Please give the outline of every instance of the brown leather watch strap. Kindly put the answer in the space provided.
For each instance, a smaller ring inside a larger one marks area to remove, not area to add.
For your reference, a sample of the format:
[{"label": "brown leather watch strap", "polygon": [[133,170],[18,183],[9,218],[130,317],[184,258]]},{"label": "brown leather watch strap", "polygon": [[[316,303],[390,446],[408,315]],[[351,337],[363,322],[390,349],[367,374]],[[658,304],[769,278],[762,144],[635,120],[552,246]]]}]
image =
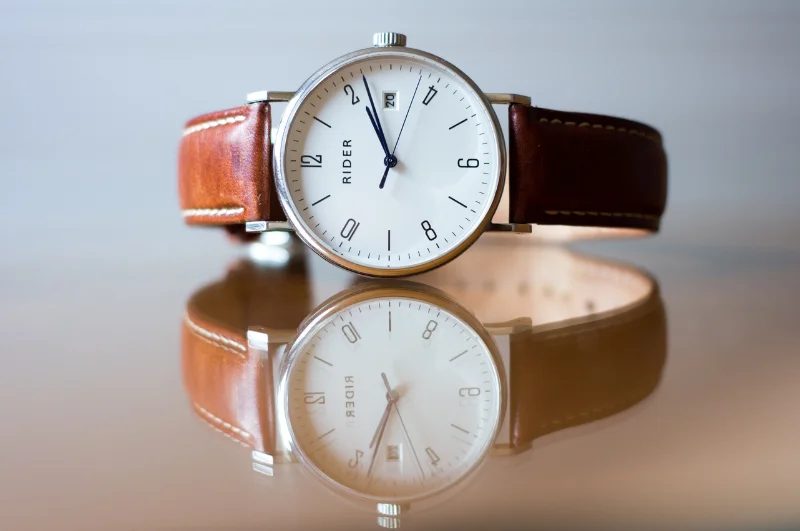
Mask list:
[{"label": "brown leather watch strap", "polygon": [[248,221],[283,221],[285,217],[278,200],[272,177],[272,147],[270,141],[271,116],[269,103],[264,102],[199,116],[187,122],[180,145],[178,166],[180,204],[186,223],[200,225],[221,225],[242,224]]},{"label": "brown leather watch strap", "polygon": [[655,389],[660,379],[666,355],[666,323],[664,307],[658,289],[654,288],[648,297],[629,308],[606,312],[584,322],[542,332],[533,329],[512,335],[509,373],[510,393],[511,448],[524,448],[536,438],[549,433],[607,417],[624,410],[639,402]]},{"label": "brown leather watch strap", "polygon": [[233,439],[257,451],[274,455],[276,442],[275,425],[273,357],[280,345],[271,343],[268,357],[248,346],[247,329],[253,328],[294,332],[310,309],[310,293],[305,277],[305,252],[296,248],[290,262],[278,267],[267,267],[244,261],[234,264],[225,279],[202,288],[189,297],[182,326],[182,364],[184,385],[195,412],[212,427]]},{"label": "brown leather watch strap", "polygon": [[649,231],[658,231],[661,216],[665,208],[667,192],[667,163],[661,136],[655,129],[640,123],[619,118],[591,114],[554,111],[520,104],[510,104],[509,109],[509,202],[510,222],[515,223],[637,229]]}]

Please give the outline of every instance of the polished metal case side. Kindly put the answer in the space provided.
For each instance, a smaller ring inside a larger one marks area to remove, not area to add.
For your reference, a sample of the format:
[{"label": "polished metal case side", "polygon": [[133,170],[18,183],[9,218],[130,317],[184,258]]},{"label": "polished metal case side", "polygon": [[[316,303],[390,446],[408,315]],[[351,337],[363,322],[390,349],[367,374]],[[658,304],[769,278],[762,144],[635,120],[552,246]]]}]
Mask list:
[{"label": "polished metal case side", "polygon": [[[414,502],[432,498],[455,486],[471,476],[492,452],[492,446],[500,431],[506,414],[508,388],[505,369],[500,353],[492,336],[472,313],[439,290],[427,285],[406,281],[385,282],[376,281],[352,288],[336,295],[326,301],[304,321],[294,342],[288,345],[281,365],[278,388],[277,417],[281,431],[286,437],[285,443],[293,456],[303,463],[326,485],[336,491],[364,501],[395,504]],[[288,380],[293,367],[308,342],[312,339],[317,329],[345,308],[370,300],[379,298],[404,298],[423,301],[440,307],[456,316],[472,329],[487,349],[493,361],[498,380],[497,422],[487,439],[488,443],[480,458],[464,470],[454,483],[446,484],[437,489],[418,497],[390,499],[376,497],[361,493],[336,482],[317,467],[297,444],[288,414]]]},{"label": "polished metal case side", "polygon": [[[248,350],[254,355],[260,356],[266,364],[271,364],[274,369],[268,372],[272,375],[276,375],[285,351],[284,347],[296,336],[294,330],[282,330],[260,327],[250,327],[246,333]],[[287,463],[293,460],[288,448],[282,444],[283,438],[279,426],[275,433],[274,452],[270,454],[256,450],[251,452],[253,470],[267,476],[274,476],[274,463]],[[272,376],[273,380],[267,387],[273,389],[273,396],[277,400],[277,378]],[[262,383],[267,386],[267,381]],[[277,403],[273,399],[273,404]]]},{"label": "polished metal case side", "polygon": [[[473,244],[489,225],[496,211],[505,187],[506,173],[506,145],[498,118],[485,94],[469,77],[456,67],[438,56],[419,50],[402,47],[380,47],[359,50],[343,56],[325,65],[310,77],[298,90],[290,100],[280,122],[276,138],[273,160],[274,177],[280,202],[289,221],[302,240],[322,258],[343,268],[359,274],[376,277],[392,277],[414,275],[439,267],[457,257]],[[452,250],[433,260],[414,266],[398,268],[377,268],[354,263],[322,246],[315,238],[302,220],[291,198],[284,169],[287,136],[289,128],[306,97],[321,83],[336,71],[358,61],[381,56],[405,56],[436,64],[458,79],[474,93],[477,102],[482,104],[491,122],[498,166],[498,176],[497,187],[485,215],[474,231]]]}]

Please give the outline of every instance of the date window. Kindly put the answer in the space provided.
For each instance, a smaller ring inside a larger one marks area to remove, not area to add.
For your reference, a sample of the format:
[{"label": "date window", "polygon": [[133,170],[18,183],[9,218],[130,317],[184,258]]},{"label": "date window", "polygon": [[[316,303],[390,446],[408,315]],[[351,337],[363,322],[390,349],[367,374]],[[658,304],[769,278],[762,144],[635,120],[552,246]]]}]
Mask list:
[{"label": "date window", "polygon": [[383,109],[388,110],[399,110],[398,91],[383,91]]},{"label": "date window", "polygon": [[401,445],[397,444],[390,444],[386,446],[386,458],[387,462],[397,462],[401,460],[401,456],[402,452]]}]

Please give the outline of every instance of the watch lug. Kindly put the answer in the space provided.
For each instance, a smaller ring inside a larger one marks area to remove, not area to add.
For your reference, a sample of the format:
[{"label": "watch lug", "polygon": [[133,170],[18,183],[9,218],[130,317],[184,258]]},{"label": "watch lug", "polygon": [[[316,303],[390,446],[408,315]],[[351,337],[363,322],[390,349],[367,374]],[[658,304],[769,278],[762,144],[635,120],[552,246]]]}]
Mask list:
[{"label": "watch lug", "polygon": [[377,522],[380,527],[391,529],[396,529],[400,527],[400,515],[410,510],[410,504],[382,503],[377,503],[377,511],[378,515]]},{"label": "watch lug", "polygon": [[253,470],[267,476],[273,476],[274,472],[273,466],[275,461],[271,455],[257,451],[252,451],[252,464]]},{"label": "watch lug", "polygon": [[524,452],[528,450],[532,447],[532,443],[529,442],[519,446],[514,446],[509,443],[498,443],[494,444],[490,451],[490,455],[504,457],[516,455]]},{"label": "watch lug", "polygon": [[495,326],[491,329],[487,327],[487,331],[491,334],[497,349],[498,361],[501,365],[499,368],[502,374],[506,376],[502,390],[502,397],[504,414],[500,420],[500,426],[493,444],[494,449],[506,446],[510,446],[512,439],[512,425],[510,401],[511,401],[511,382],[507,379],[511,372],[511,337],[516,327],[524,324],[522,319],[510,321],[499,326]]},{"label": "watch lug", "polygon": [[263,327],[254,327],[247,330],[247,334],[248,346],[254,349],[269,352],[278,346],[287,344],[293,340],[295,336],[295,330],[289,330],[271,329]]},{"label": "watch lug", "polygon": [[531,98],[527,96],[509,93],[485,93],[485,95],[491,104],[514,104],[512,103],[522,104],[530,106],[531,104]]},{"label": "watch lug", "polygon": [[270,342],[270,335],[267,333],[254,330],[247,330],[247,336],[248,346],[255,349],[259,350],[268,351]]},{"label": "watch lug", "polygon": [[522,234],[523,233],[532,233],[532,228],[530,224],[510,223],[489,223],[484,230],[486,232],[509,232]]},{"label": "watch lug", "polygon": [[253,92],[247,94],[246,99],[247,104],[250,104],[264,102],[287,102],[293,98],[296,92],[292,91],[270,91],[262,90]]},{"label": "watch lug", "polygon": [[249,233],[253,232],[284,231],[292,232],[295,230],[289,221],[251,221],[245,223],[245,231]]},{"label": "watch lug", "polygon": [[509,336],[520,332],[532,330],[532,319],[529,317],[522,317],[503,322],[495,323],[485,323],[484,326],[489,334],[496,336],[507,335]]},{"label": "watch lug", "polygon": [[[248,348],[258,353],[264,363],[272,365],[272,370],[268,372],[271,379],[270,386],[273,391],[273,418],[278,417],[274,404],[278,404],[278,392],[281,364],[284,357],[286,347],[295,337],[297,331],[287,329],[283,330],[264,327],[249,327],[246,334]],[[273,476],[273,464],[278,463],[291,463],[295,460],[290,448],[286,442],[288,438],[285,434],[280,422],[276,422],[273,454],[268,454],[257,451],[252,451],[253,470],[268,476]]]}]

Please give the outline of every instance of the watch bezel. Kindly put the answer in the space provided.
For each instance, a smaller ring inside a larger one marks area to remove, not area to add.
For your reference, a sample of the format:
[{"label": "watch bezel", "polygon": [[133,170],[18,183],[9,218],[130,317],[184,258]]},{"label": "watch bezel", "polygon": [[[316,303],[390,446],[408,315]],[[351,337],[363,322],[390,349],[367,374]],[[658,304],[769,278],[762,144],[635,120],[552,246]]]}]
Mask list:
[{"label": "watch bezel", "polygon": [[[356,273],[373,277],[394,277],[415,275],[440,267],[457,257],[472,245],[490,223],[497,209],[505,187],[506,173],[506,147],[502,129],[496,114],[484,92],[462,71],[441,57],[417,49],[402,47],[383,47],[362,49],[337,58],[321,68],[305,81],[288,103],[277,130],[273,160],[273,173],[280,204],[299,237],[317,254],[329,262]],[[459,80],[472,91],[490,119],[490,126],[497,156],[497,186],[486,213],[468,236],[455,247],[430,261],[406,267],[374,267],[356,263],[322,245],[305,225],[291,197],[284,169],[289,127],[307,97],[334,72],[350,64],[367,59],[382,56],[404,56],[433,62]]]},{"label": "watch bezel", "polygon": [[[473,475],[491,454],[503,424],[507,403],[507,381],[504,366],[497,345],[489,332],[475,315],[443,292],[430,286],[409,281],[393,281],[389,284],[376,281],[363,284],[344,291],[323,302],[302,324],[295,339],[287,345],[279,372],[276,415],[281,431],[287,439],[283,442],[293,455],[327,486],[337,492],[362,501],[393,503],[408,503],[431,499],[445,491],[453,489]],[[289,416],[289,400],[288,385],[291,372],[300,356],[320,325],[346,308],[367,301],[382,298],[402,298],[416,300],[437,306],[454,315],[470,328],[484,345],[493,363],[497,376],[497,422],[486,439],[488,443],[478,459],[463,470],[456,480],[416,496],[394,497],[382,497],[360,492],[336,481],[317,466],[297,443]]]}]

